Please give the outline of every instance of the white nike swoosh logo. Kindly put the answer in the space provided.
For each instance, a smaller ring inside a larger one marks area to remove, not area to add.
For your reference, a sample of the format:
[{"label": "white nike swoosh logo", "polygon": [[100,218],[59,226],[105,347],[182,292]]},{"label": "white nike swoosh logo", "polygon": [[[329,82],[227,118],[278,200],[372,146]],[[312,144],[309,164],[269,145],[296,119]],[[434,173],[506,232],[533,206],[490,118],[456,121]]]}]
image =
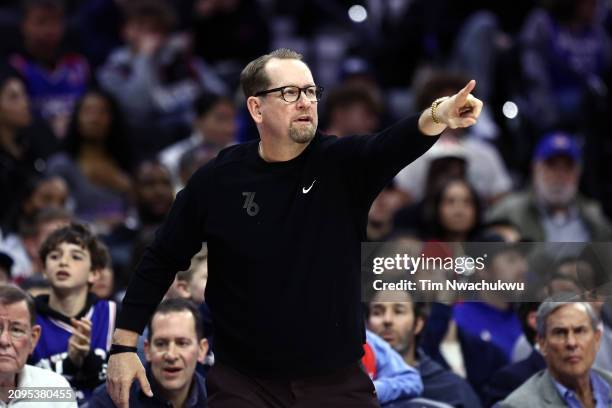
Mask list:
[{"label": "white nike swoosh logo", "polygon": [[308,189],[307,189],[303,187],[302,190],[303,194],[307,194],[312,188],[316,181],[316,179],[315,179]]}]

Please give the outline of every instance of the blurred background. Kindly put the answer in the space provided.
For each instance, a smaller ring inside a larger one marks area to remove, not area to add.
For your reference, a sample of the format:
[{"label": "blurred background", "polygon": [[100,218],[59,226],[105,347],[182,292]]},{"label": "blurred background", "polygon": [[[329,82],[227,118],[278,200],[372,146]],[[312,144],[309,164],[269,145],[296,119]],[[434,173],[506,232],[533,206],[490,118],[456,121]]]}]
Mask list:
[{"label": "blurred background", "polygon": [[326,87],[320,109],[320,131],[339,136],[377,132],[406,115],[428,108],[435,98],[457,92],[471,77],[477,80],[476,94],[486,105],[478,125],[466,131],[447,131],[436,147],[401,172],[373,203],[367,234],[371,240],[385,240],[400,234],[420,240],[467,241],[492,231],[508,240],[561,241],[605,241],[611,238],[612,186],[607,172],[612,155],[610,96],[611,64],[612,0],[479,1],[421,0],[100,0],[4,0],[0,11],[0,250],[12,259],[5,279],[44,286],[37,249],[50,231],[74,218],[91,224],[109,247],[112,260],[106,297],[123,290],[135,263],[190,174],[226,146],[258,137],[239,88],[239,72],[249,61],[273,49],[287,47],[303,53],[319,85]]}]

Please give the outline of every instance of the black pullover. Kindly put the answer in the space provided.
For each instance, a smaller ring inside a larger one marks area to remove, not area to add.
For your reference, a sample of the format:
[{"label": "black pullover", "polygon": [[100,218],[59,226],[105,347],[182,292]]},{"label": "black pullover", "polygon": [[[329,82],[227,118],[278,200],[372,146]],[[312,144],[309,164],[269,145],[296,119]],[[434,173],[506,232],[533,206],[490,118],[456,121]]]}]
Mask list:
[{"label": "black pullover", "polygon": [[187,269],[191,258],[206,240],[209,250],[209,274],[206,291],[206,301],[212,312],[215,331],[215,355],[218,360],[251,375],[283,379],[291,379],[328,372],[360,360],[365,339],[361,299],[360,242],[365,241],[368,212],[374,199],[399,171],[430,148],[438,138],[422,135],[418,129],[418,115],[404,120],[375,135],[337,138],[318,133],[302,153],[291,161],[270,163],[259,158],[257,141],[226,148],[212,161],[198,170],[178,195],[166,220],[157,232],[155,240],[145,253],[130,282],[116,327],[140,333],[173,280],[176,271]]}]

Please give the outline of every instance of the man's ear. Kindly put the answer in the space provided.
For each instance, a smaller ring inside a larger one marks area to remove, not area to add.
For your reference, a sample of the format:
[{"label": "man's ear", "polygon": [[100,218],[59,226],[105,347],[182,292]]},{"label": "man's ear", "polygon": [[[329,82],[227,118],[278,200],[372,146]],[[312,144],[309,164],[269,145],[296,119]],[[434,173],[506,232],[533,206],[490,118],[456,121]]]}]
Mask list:
[{"label": "man's ear", "polygon": [[538,334],[537,333],[535,341],[538,346],[539,351],[542,356],[546,356],[547,352],[547,349],[545,340]]},{"label": "man's ear", "polygon": [[419,335],[424,327],[425,323],[425,320],[421,317],[416,317],[414,329],[414,333],[415,335]]},{"label": "man's ear", "polygon": [[40,325],[35,325],[32,327],[31,334],[31,340],[32,348],[29,353],[33,352],[40,338],[41,333],[41,329]]},{"label": "man's ear", "polygon": [[247,107],[251,116],[256,124],[258,124],[262,122],[261,108],[261,103],[259,98],[258,97],[250,96],[247,100]]},{"label": "man's ear", "polygon": [[206,338],[204,338],[199,341],[198,359],[197,360],[198,362],[203,364],[207,353],[209,348],[209,346],[208,342]]},{"label": "man's ear", "polygon": [[180,298],[187,299],[191,299],[191,293],[189,292],[188,283],[185,281],[177,278],[174,288]]}]

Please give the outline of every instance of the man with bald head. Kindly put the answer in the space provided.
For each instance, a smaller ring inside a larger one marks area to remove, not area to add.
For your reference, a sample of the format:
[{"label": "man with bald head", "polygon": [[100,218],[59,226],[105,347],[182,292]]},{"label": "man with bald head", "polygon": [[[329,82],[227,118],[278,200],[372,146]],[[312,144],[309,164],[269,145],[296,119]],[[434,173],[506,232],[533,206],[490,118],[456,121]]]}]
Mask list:
[{"label": "man with bald head", "polygon": [[192,257],[207,240],[209,252],[209,278],[205,295],[214,321],[216,362],[207,378],[210,407],[299,407],[326,406],[361,408],[378,407],[373,383],[359,366],[366,334],[361,311],[360,242],[365,240],[368,210],[373,200],[398,171],[426,151],[446,127],[466,127],[475,124],[483,103],[470,94],[476,83],[471,81],[455,95],[436,101],[423,113],[403,120],[383,132],[368,136],[329,137],[317,132],[318,119],[317,106],[323,92],[299,53],[282,48],[250,62],[240,75],[249,113],[257,127],[261,140],[225,148],[217,157],[197,171],[179,195],[130,282],[113,340],[108,374],[109,392],[119,407],[126,407],[129,386],[136,377],[147,390],[146,376],[133,347],[149,316],[174,279],[173,271],[186,270]]},{"label": "man with bald head", "polygon": [[540,351],[546,362],[547,368],[537,373],[511,394],[500,404],[500,408],[539,407],[571,407],[600,408],[612,406],[612,373],[591,368],[599,347],[602,333],[599,318],[588,302],[557,302],[549,300],[542,303],[537,312],[537,340]]}]

